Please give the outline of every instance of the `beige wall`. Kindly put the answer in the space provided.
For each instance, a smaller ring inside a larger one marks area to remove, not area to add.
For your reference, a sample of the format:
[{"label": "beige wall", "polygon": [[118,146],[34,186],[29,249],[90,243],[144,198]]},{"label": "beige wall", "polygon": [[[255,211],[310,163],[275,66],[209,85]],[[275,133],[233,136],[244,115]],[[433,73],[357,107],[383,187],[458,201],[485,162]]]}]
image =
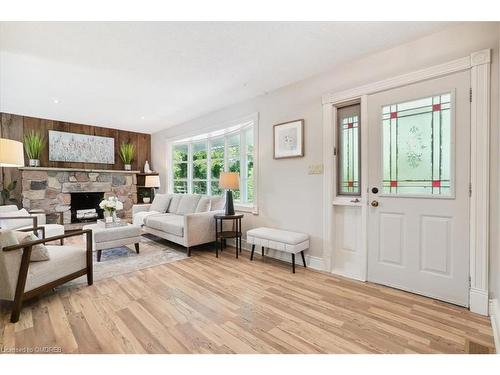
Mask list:
[{"label": "beige wall", "polygon": [[[154,134],[152,138],[153,166],[160,171],[162,178],[166,179],[166,139],[258,112],[260,117],[259,126],[259,214],[255,216],[247,214],[244,221],[246,228],[266,225],[307,232],[311,235],[312,241],[310,255],[322,256],[322,232],[323,205],[329,202],[323,202],[323,175],[307,175],[307,169],[310,164],[321,164],[323,160],[322,139],[322,114],[321,97],[325,92],[339,91],[465,56],[474,51],[489,48],[493,49],[492,78],[492,127],[491,232],[492,258],[491,287],[496,295],[500,295],[500,257],[498,253],[499,236],[498,232],[499,200],[498,146],[499,136],[498,124],[499,84],[498,69],[499,25],[495,23],[467,23],[454,26],[439,32],[400,46],[374,54],[335,68],[328,72],[280,89],[270,93],[223,109]],[[284,160],[272,160],[272,128],[274,124],[301,118],[305,119],[305,158]]]}]

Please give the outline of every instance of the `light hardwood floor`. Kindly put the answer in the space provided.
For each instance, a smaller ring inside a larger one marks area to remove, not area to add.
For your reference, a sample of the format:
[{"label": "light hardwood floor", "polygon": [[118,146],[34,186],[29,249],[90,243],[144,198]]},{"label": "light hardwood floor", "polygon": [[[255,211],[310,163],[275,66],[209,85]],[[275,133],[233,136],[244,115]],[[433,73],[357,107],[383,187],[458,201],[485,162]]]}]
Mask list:
[{"label": "light hardwood floor", "polygon": [[27,303],[17,324],[10,324],[7,303],[0,304],[0,348],[61,347],[63,353],[463,353],[470,347],[478,347],[493,352],[494,345],[489,319],[472,313],[463,308],[378,285],[354,281],[299,267],[295,275],[291,274],[290,265],[259,256],[251,263],[247,252],[235,260],[233,249],[227,249],[217,260],[213,252],[194,251],[191,258],[96,282],[92,287],[82,286],[64,288]]}]

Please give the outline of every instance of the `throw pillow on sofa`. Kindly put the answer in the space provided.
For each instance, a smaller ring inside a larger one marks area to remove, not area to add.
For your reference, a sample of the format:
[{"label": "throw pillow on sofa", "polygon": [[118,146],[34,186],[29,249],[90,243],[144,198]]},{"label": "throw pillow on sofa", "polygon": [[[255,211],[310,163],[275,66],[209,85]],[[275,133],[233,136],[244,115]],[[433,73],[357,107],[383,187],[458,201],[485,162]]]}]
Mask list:
[{"label": "throw pillow on sofa", "polygon": [[225,198],[222,196],[216,196],[211,198],[211,211],[217,211],[224,210],[225,206]]},{"label": "throw pillow on sofa", "polygon": [[211,199],[208,197],[202,197],[199,201],[195,211],[195,213],[208,212],[210,211],[211,203]]},{"label": "throw pillow on sofa", "polygon": [[177,213],[178,208],[180,201],[182,197],[182,194],[174,194],[172,197],[172,199],[169,207],[168,208],[168,213]]},{"label": "throw pillow on sofa", "polygon": [[169,207],[170,204],[172,199],[172,196],[167,194],[156,194],[150,207],[150,211],[156,211],[161,213],[165,213]]},{"label": "throw pillow on sofa", "polygon": [[201,197],[200,195],[190,194],[183,194],[176,212],[178,215],[182,215],[194,213],[196,209]]}]

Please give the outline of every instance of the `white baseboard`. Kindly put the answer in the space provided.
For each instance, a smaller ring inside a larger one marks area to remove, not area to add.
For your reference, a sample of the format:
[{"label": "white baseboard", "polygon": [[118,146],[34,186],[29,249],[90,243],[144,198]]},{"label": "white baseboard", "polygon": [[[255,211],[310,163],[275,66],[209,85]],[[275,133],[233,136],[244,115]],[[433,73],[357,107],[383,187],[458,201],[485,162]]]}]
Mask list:
[{"label": "white baseboard", "polygon": [[[323,258],[309,255],[306,254],[305,257],[306,261],[306,265],[312,269],[323,271],[325,270],[324,262]],[[286,262],[291,263],[291,255],[288,253],[272,249],[265,249],[265,256],[266,256],[282,261]],[[242,249],[249,252],[251,251],[251,246],[242,238]],[[299,267],[302,265],[302,260],[299,254],[296,258],[296,266]],[[258,250],[256,247],[255,253],[260,254],[260,247]],[[234,242],[230,241],[231,245],[234,246]]]},{"label": "white baseboard", "polygon": [[470,299],[469,303],[470,305],[470,309],[472,312],[486,316],[488,316],[489,299],[488,295],[488,291],[483,290],[474,288],[470,288]]},{"label": "white baseboard", "polygon": [[498,299],[491,299],[489,302],[490,317],[491,321],[494,339],[496,351],[497,354],[500,354],[500,303]]}]

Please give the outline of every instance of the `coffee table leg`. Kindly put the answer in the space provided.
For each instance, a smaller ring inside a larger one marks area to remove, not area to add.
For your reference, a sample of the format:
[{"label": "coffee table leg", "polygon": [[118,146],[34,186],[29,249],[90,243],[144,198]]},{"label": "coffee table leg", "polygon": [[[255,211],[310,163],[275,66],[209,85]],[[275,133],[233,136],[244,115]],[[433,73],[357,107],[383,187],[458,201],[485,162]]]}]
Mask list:
[{"label": "coffee table leg", "polygon": [[139,254],[140,253],[139,244],[140,243],[138,243],[133,244],[135,245],[136,253]]},{"label": "coffee table leg", "polygon": [[97,262],[100,262],[101,260],[102,250],[97,250]]}]

